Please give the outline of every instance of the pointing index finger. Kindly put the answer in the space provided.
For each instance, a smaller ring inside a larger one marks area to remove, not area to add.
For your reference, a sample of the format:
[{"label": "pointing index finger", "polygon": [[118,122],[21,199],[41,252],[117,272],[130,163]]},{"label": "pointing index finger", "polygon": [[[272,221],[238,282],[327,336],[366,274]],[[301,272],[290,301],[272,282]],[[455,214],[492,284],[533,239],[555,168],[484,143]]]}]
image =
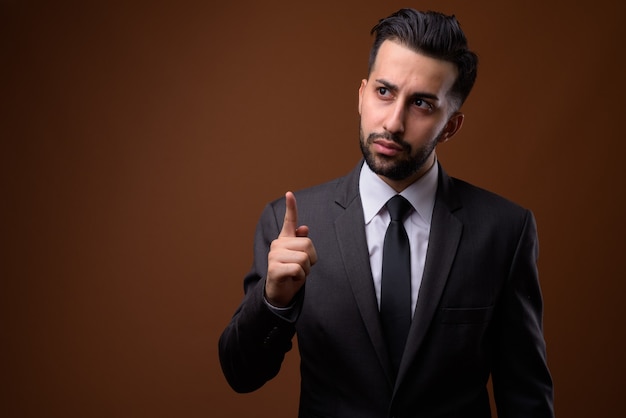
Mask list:
[{"label": "pointing index finger", "polygon": [[297,221],[298,214],[297,213],[297,206],[295,197],[292,192],[288,192],[285,194],[286,208],[283,226],[279,237],[296,237]]}]

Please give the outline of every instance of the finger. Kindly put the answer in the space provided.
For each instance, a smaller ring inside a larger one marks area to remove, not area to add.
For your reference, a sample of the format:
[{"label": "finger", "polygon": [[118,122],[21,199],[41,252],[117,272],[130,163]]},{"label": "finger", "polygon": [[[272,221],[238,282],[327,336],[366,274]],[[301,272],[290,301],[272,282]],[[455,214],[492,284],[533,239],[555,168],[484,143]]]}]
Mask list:
[{"label": "finger", "polygon": [[297,227],[295,233],[297,238],[298,237],[308,237],[309,231],[309,230],[308,226],[304,225],[302,225]]},{"label": "finger", "polygon": [[315,247],[310,239],[301,237],[291,238],[288,242],[285,242],[285,238],[275,240],[272,244],[269,256],[281,262],[297,262],[303,265],[300,261],[285,257],[284,254],[292,252],[300,257],[304,257],[311,266],[317,263],[318,257]]},{"label": "finger", "polygon": [[285,196],[286,208],[284,220],[282,229],[278,237],[296,237],[297,221],[297,206],[295,197],[292,192],[287,192]]},{"label": "finger", "polygon": [[[302,252],[304,250],[308,255],[311,266],[317,262],[317,253],[312,241],[310,239],[303,242]],[[303,225],[296,228],[296,236],[299,238],[308,238],[309,233],[309,229],[307,225]]]},{"label": "finger", "polygon": [[[280,254],[274,256],[269,259],[268,270],[272,272],[272,278],[278,278],[283,277],[283,279],[291,278],[292,279],[303,279],[310,273],[311,263],[307,252],[299,251],[285,251]],[[276,273],[281,272],[280,275]]]}]

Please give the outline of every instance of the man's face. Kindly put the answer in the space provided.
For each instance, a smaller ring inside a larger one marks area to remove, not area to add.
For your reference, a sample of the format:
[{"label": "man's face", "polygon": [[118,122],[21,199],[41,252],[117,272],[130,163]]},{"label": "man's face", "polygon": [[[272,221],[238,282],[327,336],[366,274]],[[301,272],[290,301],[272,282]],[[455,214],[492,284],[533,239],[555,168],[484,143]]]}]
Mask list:
[{"label": "man's face", "polygon": [[438,143],[447,141],[461,127],[463,115],[457,112],[448,94],[457,77],[457,71],[454,64],[425,56],[393,41],[384,41],[380,47],[376,60],[368,79],[362,81],[359,91],[360,139],[362,152],[370,168],[391,186],[400,191],[423,175],[432,165],[435,159],[434,149]]}]

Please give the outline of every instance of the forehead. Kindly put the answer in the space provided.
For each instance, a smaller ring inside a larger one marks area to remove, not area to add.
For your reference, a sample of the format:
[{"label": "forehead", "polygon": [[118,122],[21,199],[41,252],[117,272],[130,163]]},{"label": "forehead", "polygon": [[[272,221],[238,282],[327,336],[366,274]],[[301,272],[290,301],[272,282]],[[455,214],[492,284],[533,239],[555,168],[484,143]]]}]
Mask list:
[{"label": "forehead", "polygon": [[455,65],[450,62],[430,57],[415,51],[397,42],[386,40],[381,44],[369,78],[374,79],[383,79],[403,88],[423,90],[444,95],[451,89],[456,79],[458,72]]}]

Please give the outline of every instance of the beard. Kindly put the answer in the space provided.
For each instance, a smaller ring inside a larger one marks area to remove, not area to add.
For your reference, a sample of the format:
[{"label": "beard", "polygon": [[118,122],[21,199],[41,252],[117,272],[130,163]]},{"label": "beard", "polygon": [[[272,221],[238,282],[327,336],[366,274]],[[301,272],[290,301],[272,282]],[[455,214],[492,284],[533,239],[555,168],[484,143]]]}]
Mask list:
[{"label": "beard", "polygon": [[[412,146],[397,135],[388,132],[380,133],[372,133],[365,139],[362,127],[359,127],[360,137],[360,149],[367,164],[375,174],[397,181],[407,179],[423,168],[426,162],[436,147],[443,132],[441,132],[431,141],[414,151]],[[376,139],[384,139],[392,141],[401,146],[404,152],[405,156],[392,157],[384,155],[375,154],[371,151],[371,147]]]}]

